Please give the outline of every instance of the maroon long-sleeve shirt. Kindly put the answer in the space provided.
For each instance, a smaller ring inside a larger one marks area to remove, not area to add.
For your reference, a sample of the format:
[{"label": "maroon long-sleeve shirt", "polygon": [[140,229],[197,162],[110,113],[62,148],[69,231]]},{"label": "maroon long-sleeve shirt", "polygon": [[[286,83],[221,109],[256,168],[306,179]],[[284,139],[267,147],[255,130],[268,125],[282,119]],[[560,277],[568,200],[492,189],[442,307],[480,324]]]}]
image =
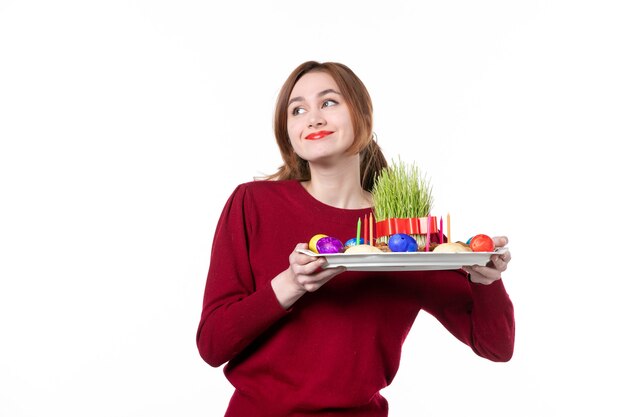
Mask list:
[{"label": "maroon long-sleeve shirt", "polygon": [[387,402],[378,392],[391,383],[398,369],[402,345],[419,311],[424,310],[436,317],[451,333],[481,356],[494,361],[508,361],[512,356],[514,340],[514,322],[513,307],[501,279],[488,286],[470,283],[464,271],[343,272],[315,292],[306,294],[288,310],[281,308],[269,282],[289,266],[288,257],[298,242],[306,242],[315,234],[324,233],[344,241],[354,236],[358,218],[370,213],[370,209],[347,210],[331,207],[316,200],[296,181],[255,181],[238,186],[225,206],[216,229],[197,339],[200,356],[214,368],[225,363],[224,373],[235,389],[226,413],[227,417],[284,416],[387,416]]}]

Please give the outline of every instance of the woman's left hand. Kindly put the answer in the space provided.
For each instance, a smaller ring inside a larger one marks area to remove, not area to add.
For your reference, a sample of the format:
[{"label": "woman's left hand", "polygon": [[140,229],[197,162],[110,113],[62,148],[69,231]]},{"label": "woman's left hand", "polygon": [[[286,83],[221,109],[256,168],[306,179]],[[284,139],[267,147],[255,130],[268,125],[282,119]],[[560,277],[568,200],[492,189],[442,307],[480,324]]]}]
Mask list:
[{"label": "woman's left hand", "polygon": [[[505,271],[511,259],[511,253],[507,250],[499,254],[492,255],[489,263],[485,266],[473,265],[475,266],[464,266],[463,269],[469,274],[471,282],[488,285],[500,279],[501,279],[501,273]],[[508,238],[505,236],[492,237],[496,248],[502,248],[508,244]]]}]

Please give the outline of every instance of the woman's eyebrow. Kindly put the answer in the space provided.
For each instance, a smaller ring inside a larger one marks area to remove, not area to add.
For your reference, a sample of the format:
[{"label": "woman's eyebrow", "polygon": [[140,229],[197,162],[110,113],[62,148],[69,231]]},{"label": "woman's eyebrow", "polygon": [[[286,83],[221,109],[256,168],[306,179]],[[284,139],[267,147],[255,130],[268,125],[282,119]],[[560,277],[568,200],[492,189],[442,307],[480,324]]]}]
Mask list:
[{"label": "woman's eyebrow", "polygon": [[325,95],[330,93],[334,93],[338,95],[340,95],[340,93],[335,90],[331,88],[324,90],[318,94],[318,97],[326,96]]},{"label": "woman's eyebrow", "polygon": [[[319,94],[318,92],[318,97],[322,97],[330,93],[335,93],[333,94],[341,95],[340,93],[335,90],[331,88],[323,90]],[[288,105],[288,106],[292,104],[294,102],[304,101],[304,98],[300,96],[296,96],[289,100]]]}]

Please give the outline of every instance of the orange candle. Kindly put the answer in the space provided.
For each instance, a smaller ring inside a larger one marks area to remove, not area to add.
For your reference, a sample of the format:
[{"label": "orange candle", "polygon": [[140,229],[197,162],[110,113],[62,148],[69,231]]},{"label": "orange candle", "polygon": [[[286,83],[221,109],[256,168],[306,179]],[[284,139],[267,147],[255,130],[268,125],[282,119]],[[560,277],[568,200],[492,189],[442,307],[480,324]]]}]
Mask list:
[{"label": "orange candle", "polygon": [[447,217],[447,234],[448,242],[453,242],[451,241],[450,226],[450,215],[448,212]]}]

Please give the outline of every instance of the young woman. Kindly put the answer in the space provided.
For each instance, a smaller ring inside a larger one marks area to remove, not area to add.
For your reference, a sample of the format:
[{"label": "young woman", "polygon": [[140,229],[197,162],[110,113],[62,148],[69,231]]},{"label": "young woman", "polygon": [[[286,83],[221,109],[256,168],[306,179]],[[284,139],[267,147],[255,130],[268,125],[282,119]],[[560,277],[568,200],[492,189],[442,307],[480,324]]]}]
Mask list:
[{"label": "young woman", "polygon": [[[337,63],[306,62],[293,71],[280,91],[276,107],[274,128],[284,165],[268,179],[239,185],[226,203],[216,229],[197,339],[200,356],[213,367],[227,363],[223,371],[235,390],[225,415],[229,417],[282,416],[388,416],[388,404],[378,391],[390,384],[398,369],[402,344],[421,309],[435,316],[446,329],[481,356],[493,361],[507,361],[512,357],[514,341],[514,309],[500,278],[510,259],[510,252],[492,256],[491,264],[449,271],[357,272],[336,268],[322,269],[325,260],[297,253],[313,235],[321,233],[345,239],[353,237],[357,219],[372,212],[371,190],[375,176],[387,163],[373,137],[372,104],[365,86],[347,66]],[[506,245],[506,237],[493,238],[497,247]]]}]

